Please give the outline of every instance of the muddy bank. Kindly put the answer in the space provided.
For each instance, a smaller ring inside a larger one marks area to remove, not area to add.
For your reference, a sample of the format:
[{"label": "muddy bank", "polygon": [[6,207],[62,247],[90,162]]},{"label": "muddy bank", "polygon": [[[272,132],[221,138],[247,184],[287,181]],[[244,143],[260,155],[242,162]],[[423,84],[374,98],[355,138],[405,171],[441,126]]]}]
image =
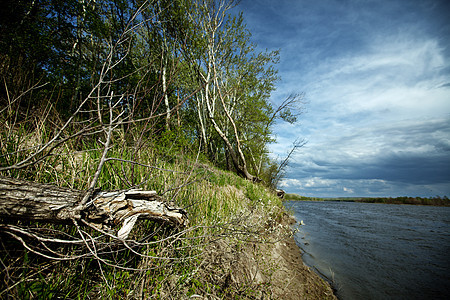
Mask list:
[{"label": "muddy bank", "polygon": [[208,248],[201,271],[206,281],[214,284],[216,292],[214,297],[205,290],[202,294],[194,295],[200,299],[217,299],[216,295],[220,295],[220,299],[282,299],[286,300],[303,299],[338,299],[334,296],[331,286],[302,262],[301,253],[292,236],[292,226],[293,218],[285,214],[284,218],[279,222],[274,223],[271,231],[257,241],[241,241],[237,243],[229,243],[222,239],[215,242]]},{"label": "muddy bank", "polygon": [[273,291],[274,299],[336,299],[330,286],[320,277],[308,267],[303,264],[300,251],[293,238],[289,238],[274,245],[272,259],[279,260],[279,269],[275,270],[272,279]]}]

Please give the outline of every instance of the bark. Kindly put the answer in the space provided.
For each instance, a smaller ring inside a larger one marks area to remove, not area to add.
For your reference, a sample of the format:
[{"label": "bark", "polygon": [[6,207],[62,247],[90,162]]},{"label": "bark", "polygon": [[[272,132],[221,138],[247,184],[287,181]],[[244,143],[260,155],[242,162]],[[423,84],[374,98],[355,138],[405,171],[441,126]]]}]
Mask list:
[{"label": "bark", "polygon": [[[239,140],[234,122],[233,123],[235,131],[235,136],[238,142],[237,148],[239,149],[237,154],[231,143],[216,121],[214,116],[214,112],[213,108],[215,103],[215,99],[210,99],[209,94],[209,81],[205,81],[205,100],[209,118],[215,130],[219,135],[225,144],[230,155],[230,157],[235,168],[237,173],[242,176],[248,180],[256,182],[260,182],[261,180],[249,173],[245,162],[245,158],[240,148]],[[228,112],[222,100],[222,106],[226,112],[228,117],[229,116]],[[239,161],[239,156],[243,162],[241,164]],[[209,72],[207,78],[209,80]],[[233,121],[231,117],[228,118]]]},{"label": "bark", "polygon": [[[203,119],[203,111],[202,107],[204,106],[203,102],[204,102],[203,98],[205,97],[201,96],[201,101],[200,98],[197,94],[196,98],[197,102],[197,111],[199,120],[201,135],[202,133],[202,136],[203,142],[206,146],[208,142],[207,140],[206,131]],[[205,145],[205,149],[208,149],[207,145],[206,147]]]},{"label": "bark", "polygon": [[238,147],[239,154],[241,158],[242,162],[241,164],[239,161],[239,157],[226,135],[224,134],[218,125],[215,121],[215,119],[210,117],[212,123],[216,131],[222,139],[224,142],[227,148],[229,155],[237,173],[242,176],[248,180],[255,182],[259,182],[262,180],[257,177],[250,174],[247,168],[241,149]]},{"label": "bark", "polygon": [[164,64],[162,72],[162,80],[164,97],[164,101],[166,108],[166,129],[169,130],[170,130],[170,124],[171,112],[168,95],[167,93],[166,74],[166,67]]},{"label": "bark", "polygon": [[57,223],[70,223],[74,220],[84,220],[99,228],[111,228],[115,225],[122,223],[122,227],[117,234],[119,238],[126,238],[139,218],[153,220],[177,226],[186,226],[188,222],[187,215],[183,209],[173,207],[166,202],[154,191],[133,190],[112,192],[102,192],[94,193],[87,205],[82,206],[81,210],[77,209],[86,192],[77,190],[4,177],[0,176],[0,218],[4,222],[16,219]]}]

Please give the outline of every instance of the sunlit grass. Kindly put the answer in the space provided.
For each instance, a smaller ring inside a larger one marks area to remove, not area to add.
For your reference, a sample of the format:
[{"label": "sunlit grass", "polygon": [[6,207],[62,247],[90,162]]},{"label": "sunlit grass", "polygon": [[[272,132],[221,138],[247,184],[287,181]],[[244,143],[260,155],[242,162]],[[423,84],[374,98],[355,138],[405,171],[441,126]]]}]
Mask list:
[{"label": "sunlit grass", "polygon": [[[75,298],[80,299],[97,298],[120,299],[133,298],[137,296],[163,298],[173,295],[193,295],[199,290],[218,293],[219,288],[202,279],[199,271],[204,263],[203,253],[210,243],[219,239],[225,239],[228,245],[238,245],[244,240],[263,231],[268,221],[277,218],[282,210],[281,200],[261,185],[250,182],[228,171],[219,170],[204,161],[200,161],[195,154],[186,155],[183,151],[170,153],[166,150],[174,148],[156,141],[138,151],[118,138],[108,153],[110,160],[105,163],[96,186],[104,191],[137,188],[155,191],[174,205],[186,209],[189,219],[189,227],[179,238],[161,242],[166,237],[177,233],[181,229],[169,228],[151,221],[141,221],[131,234],[137,240],[144,239],[151,243],[138,249],[144,257],[137,257],[128,251],[108,254],[107,259],[112,262],[143,270],[139,271],[127,271],[100,264],[92,258],[66,262],[51,262],[26,251],[16,241],[4,240],[2,252],[2,262],[8,266],[9,271],[3,268],[1,277],[10,276],[17,284],[8,283],[3,295],[13,295],[24,299],[44,297],[49,298]],[[88,140],[76,145],[67,143],[55,148],[49,156],[30,167],[5,173],[4,175],[83,190],[87,189],[100,161],[102,146],[97,140]],[[33,134],[17,131],[2,143],[2,165],[13,164],[22,160],[34,150],[27,150],[8,156],[7,153],[20,150],[15,143]],[[78,234],[72,226],[34,223],[29,225],[60,230],[72,235]],[[46,132],[38,134],[40,143],[44,143],[50,138]],[[19,249],[11,252],[10,246]],[[66,247],[70,253],[72,248]]]}]

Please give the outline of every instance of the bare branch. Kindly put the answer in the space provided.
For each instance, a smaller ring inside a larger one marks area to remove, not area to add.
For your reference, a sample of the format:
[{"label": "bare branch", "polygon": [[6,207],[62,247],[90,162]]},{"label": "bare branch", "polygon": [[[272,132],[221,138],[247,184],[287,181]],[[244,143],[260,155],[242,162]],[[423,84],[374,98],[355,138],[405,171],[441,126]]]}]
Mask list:
[{"label": "bare branch", "polygon": [[281,179],[284,175],[284,172],[287,166],[292,155],[302,147],[306,145],[306,140],[302,139],[296,139],[293,144],[291,149],[290,150],[287,155],[279,165],[275,176],[274,184],[276,187],[276,185]]}]

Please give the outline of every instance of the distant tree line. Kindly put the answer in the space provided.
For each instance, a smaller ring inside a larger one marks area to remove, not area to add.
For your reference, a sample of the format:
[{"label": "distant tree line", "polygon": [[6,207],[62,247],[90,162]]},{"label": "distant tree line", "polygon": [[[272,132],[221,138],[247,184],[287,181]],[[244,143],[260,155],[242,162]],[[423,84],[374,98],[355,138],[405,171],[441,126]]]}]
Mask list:
[{"label": "distant tree line", "polygon": [[424,205],[443,206],[450,206],[450,202],[447,196],[442,197],[438,196],[432,197],[410,197],[405,196],[401,197],[391,198],[393,197],[385,198],[361,198],[353,200],[356,202],[375,203],[398,204]]},{"label": "distant tree line", "polygon": [[405,196],[401,197],[391,197],[387,198],[383,197],[345,197],[329,198],[311,197],[303,196],[296,194],[286,194],[285,197],[286,200],[295,201],[331,201],[350,202],[373,203],[398,204],[424,205],[443,206],[450,206],[450,201],[447,196],[439,197],[441,196],[429,197],[409,197]]}]

